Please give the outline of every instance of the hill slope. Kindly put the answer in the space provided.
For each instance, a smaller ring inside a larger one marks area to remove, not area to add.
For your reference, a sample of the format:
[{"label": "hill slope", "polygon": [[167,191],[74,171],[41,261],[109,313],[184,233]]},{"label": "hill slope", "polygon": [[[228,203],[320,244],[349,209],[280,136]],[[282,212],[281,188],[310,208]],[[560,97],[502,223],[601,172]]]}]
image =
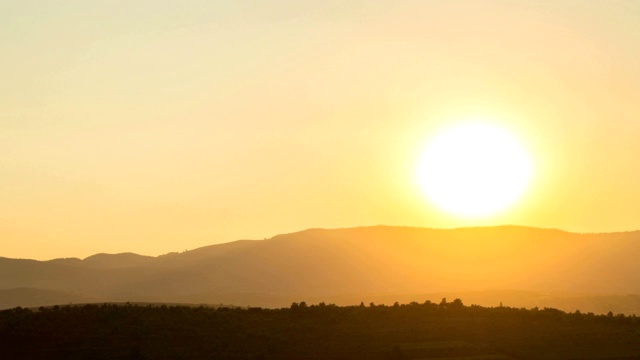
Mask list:
[{"label": "hill slope", "polygon": [[[282,235],[260,241],[241,241],[209,246],[178,254],[150,257],[133,254],[99,254],[83,259],[63,259],[41,261],[0,258],[0,289],[31,288],[78,294],[91,298],[113,301],[162,301],[232,303],[239,305],[285,306],[295,299],[342,299],[346,302],[404,296],[514,289],[531,291],[538,298],[547,294],[588,294],[640,294],[640,232],[601,234],[577,234],[554,230],[512,226],[454,229],[449,230],[401,227],[376,226],[333,230],[313,229]],[[634,312],[634,306],[627,304],[623,311]]]}]

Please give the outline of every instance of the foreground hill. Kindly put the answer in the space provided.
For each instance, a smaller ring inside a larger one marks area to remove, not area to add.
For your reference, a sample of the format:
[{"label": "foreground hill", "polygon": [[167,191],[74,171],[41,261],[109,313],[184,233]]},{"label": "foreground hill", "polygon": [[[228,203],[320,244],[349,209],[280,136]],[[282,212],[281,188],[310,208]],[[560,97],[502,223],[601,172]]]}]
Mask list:
[{"label": "foreground hill", "polygon": [[[60,294],[74,294],[68,302],[78,302],[77,297],[102,301],[122,301],[220,303],[260,306],[285,306],[297,299],[353,303],[381,300],[391,303],[396,300],[423,300],[431,294],[474,294],[480,304],[496,305],[501,301],[514,306],[543,304],[553,306],[556,298],[569,311],[574,304],[581,304],[583,311],[640,313],[639,298],[631,294],[640,294],[640,232],[601,234],[576,234],[555,230],[510,226],[454,229],[450,230],[377,226],[334,230],[314,229],[276,236],[268,240],[254,241],[247,240],[209,246],[178,254],[153,257],[130,254],[99,254],[83,259],[60,259],[45,261],[0,258],[0,290],[29,289],[32,300],[22,303],[15,295],[11,303],[0,293],[0,306],[52,305],[45,292],[55,291],[59,304]],[[42,302],[32,301],[36,292],[41,292]]]},{"label": "foreground hill", "polygon": [[295,303],[285,309],[187,307],[171,306],[95,305],[46,308],[34,311],[17,308],[0,312],[0,354],[7,359],[336,359],[376,359],[385,360],[408,359],[456,360],[557,359],[640,359],[640,322],[637,317],[567,313],[552,309],[523,310],[505,307],[485,308],[476,306],[466,307],[459,299],[449,302],[443,300],[438,303],[413,303],[393,306],[367,305],[340,307],[334,305]]}]

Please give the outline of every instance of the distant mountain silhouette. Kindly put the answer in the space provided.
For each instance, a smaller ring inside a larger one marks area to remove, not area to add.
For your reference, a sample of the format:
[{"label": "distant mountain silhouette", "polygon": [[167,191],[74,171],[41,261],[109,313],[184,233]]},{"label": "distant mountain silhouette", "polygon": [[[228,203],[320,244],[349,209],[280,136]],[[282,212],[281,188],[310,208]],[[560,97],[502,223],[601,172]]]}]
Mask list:
[{"label": "distant mountain silhouette", "polygon": [[41,261],[0,258],[0,295],[0,307],[49,305],[57,298],[63,303],[91,300],[102,301],[188,302],[197,303],[230,303],[242,306],[287,306],[294,300],[315,300],[346,304],[373,301],[425,301],[426,297],[458,293],[468,304],[472,297],[481,305],[498,305],[500,301],[512,306],[553,306],[573,311],[578,304],[581,311],[615,311],[640,314],[640,299],[627,294],[640,294],[640,232],[597,234],[577,234],[556,230],[511,226],[447,229],[375,226],[332,230],[311,229],[258,241],[244,240],[155,257],[132,254],[97,254],[82,260],[74,258]]},{"label": "distant mountain silhouette", "polygon": [[149,263],[155,259],[149,256],[144,256],[132,253],[122,253],[113,255],[111,254],[100,253],[100,254],[93,255],[82,260],[82,265],[87,267],[104,269],[125,268],[138,266],[142,266]]}]

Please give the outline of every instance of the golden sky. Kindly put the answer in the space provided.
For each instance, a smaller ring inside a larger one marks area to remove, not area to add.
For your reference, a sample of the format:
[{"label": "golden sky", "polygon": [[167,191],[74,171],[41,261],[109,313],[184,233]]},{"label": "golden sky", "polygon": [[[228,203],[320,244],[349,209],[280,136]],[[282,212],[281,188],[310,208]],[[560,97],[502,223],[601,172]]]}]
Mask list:
[{"label": "golden sky", "polygon": [[[334,228],[380,224],[437,227],[512,224],[557,228],[584,233],[640,229],[640,3],[636,1],[363,1],[34,1],[0,1],[0,256],[43,259],[127,251],[155,255],[244,238],[257,239],[312,227]],[[535,171],[526,195],[509,210],[491,217],[471,220],[448,215],[428,203],[420,192],[415,173],[420,151],[436,130],[466,118],[481,118],[509,129],[530,153]]]}]

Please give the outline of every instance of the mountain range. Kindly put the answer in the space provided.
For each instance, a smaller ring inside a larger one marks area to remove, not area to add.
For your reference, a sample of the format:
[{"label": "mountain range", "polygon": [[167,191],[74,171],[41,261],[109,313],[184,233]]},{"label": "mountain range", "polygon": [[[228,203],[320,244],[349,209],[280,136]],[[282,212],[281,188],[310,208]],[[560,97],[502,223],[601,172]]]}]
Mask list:
[{"label": "mountain range", "polygon": [[406,227],[374,226],[342,229],[311,229],[262,240],[243,240],[154,257],[130,253],[93,255],[84,259],[68,258],[45,261],[0,258],[0,308],[45,306],[59,304],[97,302],[160,302],[274,307],[289,306],[293,301],[326,302],[342,305],[374,302],[379,303],[438,301],[443,297],[460,297],[467,304],[475,303],[483,306],[554,307],[569,311],[640,314],[640,231],[597,234],[579,234],[557,230],[515,226],[438,229]]}]

